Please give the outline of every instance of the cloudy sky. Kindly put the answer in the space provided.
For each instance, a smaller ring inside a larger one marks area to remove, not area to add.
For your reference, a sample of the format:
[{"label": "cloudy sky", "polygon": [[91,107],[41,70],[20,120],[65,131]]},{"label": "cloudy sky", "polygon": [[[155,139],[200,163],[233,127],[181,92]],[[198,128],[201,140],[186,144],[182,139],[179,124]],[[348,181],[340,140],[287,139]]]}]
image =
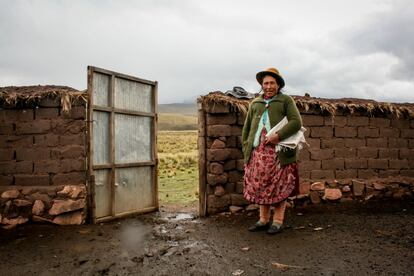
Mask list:
[{"label": "cloudy sky", "polygon": [[216,90],[226,91],[234,86],[241,86],[254,93],[260,89],[255,80],[255,73],[269,66],[278,68],[286,80],[286,94],[302,95],[306,92],[315,97],[339,98],[344,97],[368,98],[380,101],[403,102],[414,102],[414,0],[311,0],[270,1],[180,0],[150,0],[120,1],[98,0],[94,1],[0,0],[0,86],[44,84],[67,85],[81,90],[87,87],[86,75],[87,64],[159,82],[159,103],[182,102]]}]

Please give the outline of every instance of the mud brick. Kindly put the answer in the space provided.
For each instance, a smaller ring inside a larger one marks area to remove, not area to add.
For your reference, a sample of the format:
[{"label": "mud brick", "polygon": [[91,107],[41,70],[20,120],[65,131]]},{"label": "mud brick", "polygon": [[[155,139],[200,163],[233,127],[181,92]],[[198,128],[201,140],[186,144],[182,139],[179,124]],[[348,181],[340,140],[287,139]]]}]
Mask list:
[{"label": "mud brick", "polygon": [[3,109],[1,110],[0,111],[0,122],[9,122],[13,123],[18,122],[23,122],[32,121],[34,118],[34,114],[33,109]]},{"label": "mud brick", "polygon": [[38,134],[47,133],[49,132],[51,128],[51,124],[50,120],[35,120],[31,122],[25,122],[16,124],[16,134]]},{"label": "mud brick", "polygon": [[375,127],[381,127],[379,128],[389,127],[390,125],[390,119],[384,118],[377,118],[371,117],[373,118],[369,118],[369,125]]},{"label": "mud brick", "polygon": [[367,147],[373,147],[382,148],[387,146],[388,142],[387,138],[367,138]]},{"label": "mud brick", "polygon": [[214,186],[218,184],[223,184],[227,183],[228,176],[227,173],[219,174],[221,175],[212,174],[208,173],[207,176],[207,183],[210,185]]},{"label": "mud brick", "polygon": [[408,161],[409,160],[389,160],[389,168],[392,169],[407,169],[409,168]]},{"label": "mud brick", "polygon": [[30,135],[12,136],[14,135],[0,135],[0,147],[3,148],[16,148],[20,147],[29,146],[30,147],[33,143],[33,137]]},{"label": "mud brick", "polygon": [[[206,137],[205,136],[206,141],[206,145],[207,149],[210,149],[215,139],[216,138]],[[60,140],[60,141],[60,142],[62,145],[66,145],[67,144],[62,142],[62,140]],[[204,137],[200,137],[197,139],[204,139]],[[66,136],[61,136],[60,135],[61,139],[64,137]],[[68,144],[73,144],[71,143],[66,143]],[[199,141],[198,144],[200,144]]]},{"label": "mud brick", "polygon": [[60,105],[60,98],[58,97],[49,97],[41,99],[38,105],[40,106],[38,107],[59,107]]},{"label": "mud brick", "polygon": [[209,195],[207,198],[207,212],[210,214],[212,214],[223,211],[226,211],[231,202],[231,199],[229,194],[228,194],[220,197],[218,197],[214,195]]},{"label": "mud brick", "polygon": [[28,174],[33,172],[33,162],[31,161],[20,161],[15,163],[15,171],[13,172],[17,173]]},{"label": "mud brick", "polygon": [[237,171],[230,171],[228,174],[228,182],[232,182],[233,183],[243,181],[243,174]]},{"label": "mud brick", "polygon": [[56,175],[52,177],[52,185],[78,185],[85,184],[86,178],[86,174],[83,172],[72,172],[70,173],[60,174],[56,174]]},{"label": "mud brick", "polygon": [[47,134],[43,135],[35,135],[34,138],[34,145],[36,146],[53,147],[58,145],[59,141],[59,136],[54,134]]},{"label": "mud brick", "polygon": [[235,159],[235,160],[239,159],[243,159],[244,157],[242,150],[237,148],[230,149],[231,151],[231,159]]},{"label": "mud brick", "polygon": [[239,206],[248,205],[249,203],[244,197],[242,194],[231,194],[231,205]]},{"label": "mud brick", "polygon": [[306,149],[303,149],[299,151],[298,158],[301,161],[306,161],[310,160],[310,151]]},{"label": "mud brick", "polygon": [[[391,148],[407,148],[408,146],[408,139],[392,138],[388,138],[388,147]],[[383,145],[382,147],[384,147]]]},{"label": "mud brick", "polygon": [[59,172],[60,162],[57,160],[39,160],[34,162],[34,171],[36,174],[45,173],[55,173]]},{"label": "mud brick", "polygon": [[224,162],[224,166],[223,166],[225,171],[227,171],[232,170],[236,168],[236,160],[228,160]]},{"label": "mud brick", "polygon": [[414,169],[414,160],[412,159],[408,161],[409,165],[410,170],[411,169]]},{"label": "mud brick", "polygon": [[237,113],[237,123],[238,125],[242,125],[243,126],[245,122],[246,118],[246,114],[241,113]]},{"label": "mud brick", "polygon": [[[242,148],[243,146],[242,136],[237,136],[236,139],[236,145],[238,148]],[[414,143],[413,144],[414,146]]]},{"label": "mud brick", "polygon": [[63,173],[69,172],[80,171],[86,171],[85,163],[85,159],[84,158],[81,158],[77,159],[66,159],[60,160],[60,164],[59,171]]},{"label": "mud brick", "polygon": [[312,127],[310,133],[310,137],[315,138],[328,138],[333,137],[333,128],[329,126],[325,126],[323,127]]},{"label": "mud brick", "polygon": [[414,138],[414,129],[402,129],[401,132],[401,138],[407,138],[411,139]]},{"label": "mud brick", "polygon": [[402,159],[406,159],[413,160],[414,158],[414,150],[412,149],[400,149],[399,152],[399,158]]},{"label": "mud brick", "polygon": [[336,170],[338,169],[343,170],[344,168],[344,164],[345,164],[343,159],[334,159],[332,160],[322,160],[322,169],[327,170]]},{"label": "mud brick", "polygon": [[399,153],[399,149],[395,149],[381,148],[383,149],[379,149],[379,153],[378,157],[380,158],[397,159],[398,159]]},{"label": "mud brick", "polygon": [[391,119],[391,123],[390,126],[395,128],[402,129],[406,129],[410,128],[410,122],[408,120],[398,119]]},{"label": "mud brick", "polygon": [[389,137],[398,138],[400,135],[400,130],[395,128],[380,128],[380,137]]},{"label": "mud brick", "polygon": [[0,162],[0,173],[3,174],[11,174],[15,173],[16,161],[14,160],[10,160],[8,161],[4,161]]},{"label": "mud brick", "polygon": [[345,159],[345,168],[348,169],[366,169],[367,167],[367,160],[365,159]]},{"label": "mud brick", "polygon": [[235,189],[236,183],[227,183],[224,185],[224,189],[227,194],[229,194],[234,193]]},{"label": "mud brick", "polygon": [[74,159],[85,156],[85,149],[83,146],[71,145],[70,146],[66,146],[57,150],[52,150],[51,154],[52,158],[57,159],[63,159],[67,158],[70,159]]},{"label": "mud brick", "polygon": [[244,160],[242,159],[238,159],[240,160],[236,160],[236,168],[237,170],[242,172],[243,170],[244,172]]},{"label": "mud brick", "polygon": [[345,142],[343,138],[334,138],[330,139],[322,139],[321,142],[321,147],[322,149],[329,148],[341,148],[345,147]]},{"label": "mud brick", "polygon": [[350,148],[354,148],[365,147],[366,145],[366,141],[365,139],[351,138],[346,138],[345,141],[345,147]]},{"label": "mud brick", "polygon": [[302,179],[310,179],[311,174],[310,171],[300,170],[299,171],[299,178]]},{"label": "mud brick", "polygon": [[303,126],[307,127],[314,126],[324,126],[324,117],[316,115],[304,115],[300,116],[302,117]]},{"label": "mud brick", "polygon": [[33,174],[25,174],[19,175],[21,174],[16,174],[15,177],[15,185],[20,186],[48,186],[50,181],[49,180],[49,175],[47,174],[31,175]]},{"label": "mud brick", "polygon": [[356,116],[349,116],[348,119],[348,126],[368,126],[369,124],[369,119],[368,117]]},{"label": "mud brick", "polygon": [[343,116],[335,116],[333,117],[324,117],[325,119],[325,125],[330,126],[346,126],[347,124],[347,117]]},{"label": "mud brick", "polygon": [[234,113],[231,113],[227,114],[207,114],[206,119],[206,121],[207,125],[228,125],[235,124],[237,121],[236,114]]},{"label": "mud brick", "polygon": [[335,158],[344,158],[355,157],[356,155],[356,149],[352,148],[345,148],[343,149],[335,149],[334,152]]},{"label": "mud brick", "polygon": [[235,186],[235,190],[234,191],[239,194],[242,194],[244,189],[244,182],[237,182]]},{"label": "mud brick", "polygon": [[387,169],[388,167],[388,159],[368,159],[368,168],[375,169]]},{"label": "mud brick", "polygon": [[358,169],[358,178],[366,179],[374,177],[377,177],[378,175],[378,173],[374,170],[370,169],[372,170],[362,170]]},{"label": "mud brick", "polygon": [[365,137],[375,138],[379,137],[379,128],[362,127],[358,127],[358,137],[361,138],[367,138]]},{"label": "mud brick", "polygon": [[414,139],[409,139],[408,142],[408,148],[413,149],[414,147]]},{"label": "mud brick", "polygon": [[318,150],[312,150],[310,151],[311,155],[311,159],[314,160],[325,160],[332,159],[334,156],[334,150],[332,149],[320,149]]},{"label": "mud brick", "polygon": [[85,106],[81,105],[77,105],[79,106],[72,106],[72,108],[67,113],[61,112],[63,118],[80,119],[85,119],[86,117],[86,110]]},{"label": "mud brick", "polygon": [[334,171],[332,170],[312,170],[311,173],[311,178],[314,179],[331,179],[335,178]]},{"label": "mud brick", "polygon": [[10,148],[11,149],[0,149],[0,161],[6,161],[13,160],[14,158],[14,150]]},{"label": "mud brick", "polygon": [[20,148],[16,149],[16,159],[17,161],[28,160],[32,161],[35,160],[40,160],[49,159],[51,155],[50,154],[50,149],[46,148],[42,148],[38,147],[40,148]]},{"label": "mud brick", "polygon": [[205,110],[207,114],[208,113],[229,113],[230,111],[229,105],[225,104],[222,104],[219,103],[215,104],[207,105]]},{"label": "mud brick", "polygon": [[222,174],[224,171],[223,165],[219,163],[215,162],[211,162],[213,163],[210,163],[209,167],[208,172],[214,174]]},{"label": "mud brick", "polygon": [[207,135],[211,137],[227,136],[231,136],[232,134],[232,127],[229,125],[211,125],[207,127]]},{"label": "mud brick", "polygon": [[319,160],[315,160],[317,161],[304,161],[299,164],[299,169],[302,170],[306,171],[319,170],[321,167],[321,161]]},{"label": "mud brick", "polygon": [[37,108],[35,112],[35,118],[38,119],[53,119],[59,116],[59,109],[57,108]]},{"label": "mud brick", "polygon": [[349,169],[345,170],[337,170],[335,171],[335,175],[336,179],[347,179],[356,178],[357,176],[357,170],[355,169]]},{"label": "mud brick", "polygon": [[236,147],[236,142],[237,136],[232,136],[228,137],[228,138],[226,142],[226,147],[228,148],[232,148]]},{"label": "mud brick", "polygon": [[86,129],[86,125],[84,121],[82,120],[71,120],[57,119],[55,120],[51,120],[51,128],[53,133],[62,135],[63,134],[76,134],[83,133]]},{"label": "mud brick", "polygon": [[349,138],[356,137],[357,135],[357,128],[355,127],[343,127],[335,126],[334,129],[334,136],[338,138]]},{"label": "mud brick", "polygon": [[384,178],[392,176],[399,176],[400,174],[400,170],[392,170],[389,169],[385,170],[379,170],[378,175],[379,177]]},{"label": "mud brick", "polygon": [[400,172],[401,176],[406,177],[414,177],[414,170],[401,170]]},{"label": "mud brick", "polygon": [[0,186],[8,186],[13,185],[14,177],[10,175],[0,175]]},{"label": "mud brick", "polygon": [[242,126],[238,126],[234,125],[232,127],[232,135],[237,136],[238,136],[242,135],[242,131],[243,127]]},{"label": "mud brick", "polygon": [[7,135],[12,135],[14,132],[14,124],[12,123],[8,123],[0,122],[0,134]]},{"label": "mud brick", "polygon": [[358,148],[357,151],[357,155],[358,157],[367,158],[377,158],[378,156],[378,149],[376,148],[370,148],[364,147],[362,148]]},{"label": "mud brick", "polygon": [[309,138],[307,139],[306,140],[308,144],[309,144],[311,149],[320,149],[321,147],[321,139],[315,138]]}]

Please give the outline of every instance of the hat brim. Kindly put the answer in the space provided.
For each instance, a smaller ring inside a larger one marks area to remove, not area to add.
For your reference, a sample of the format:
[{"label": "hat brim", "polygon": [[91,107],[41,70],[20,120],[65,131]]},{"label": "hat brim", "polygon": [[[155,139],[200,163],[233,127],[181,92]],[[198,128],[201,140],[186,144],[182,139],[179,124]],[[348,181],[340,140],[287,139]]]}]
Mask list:
[{"label": "hat brim", "polygon": [[260,85],[261,84],[262,86],[263,78],[267,75],[269,75],[275,78],[276,79],[278,84],[280,88],[283,88],[285,86],[285,82],[283,78],[279,75],[273,72],[269,71],[261,71],[256,74],[256,78]]}]

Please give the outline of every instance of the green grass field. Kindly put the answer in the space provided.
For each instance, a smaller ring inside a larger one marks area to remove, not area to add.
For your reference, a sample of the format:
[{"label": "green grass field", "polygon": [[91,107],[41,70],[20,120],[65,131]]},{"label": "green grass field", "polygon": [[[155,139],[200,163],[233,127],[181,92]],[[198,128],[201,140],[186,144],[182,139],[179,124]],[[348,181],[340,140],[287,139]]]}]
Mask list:
[{"label": "green grass field", "polygon": [[175,113],[159,113],[158,116],[158,130],[162,131],[167,130],[197,130],[198,126],[197,125],[197,117],[194,115],[183,114]]},{"label": "green grass field", "polygon": [[159,199],[160,203],[173,203],[184,204],[191,203],[198,200],[198,162],[197,139],[197,131],[158,131],[158,142],[159,176],[158,180],[159,194]]}]

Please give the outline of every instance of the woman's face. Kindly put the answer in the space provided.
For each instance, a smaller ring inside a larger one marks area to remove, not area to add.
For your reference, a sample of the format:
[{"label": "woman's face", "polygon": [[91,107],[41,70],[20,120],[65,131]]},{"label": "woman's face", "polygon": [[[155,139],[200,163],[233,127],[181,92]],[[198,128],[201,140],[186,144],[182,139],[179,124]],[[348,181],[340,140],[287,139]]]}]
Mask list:
[{"label": "woman's face", "polygon": [[263,79],[262,85],[262,89],[264,92],[264,96],[265,98],[269,98],[272,97],[278,93],[279,87],[277,83],[275,78],[267,75]]}]

